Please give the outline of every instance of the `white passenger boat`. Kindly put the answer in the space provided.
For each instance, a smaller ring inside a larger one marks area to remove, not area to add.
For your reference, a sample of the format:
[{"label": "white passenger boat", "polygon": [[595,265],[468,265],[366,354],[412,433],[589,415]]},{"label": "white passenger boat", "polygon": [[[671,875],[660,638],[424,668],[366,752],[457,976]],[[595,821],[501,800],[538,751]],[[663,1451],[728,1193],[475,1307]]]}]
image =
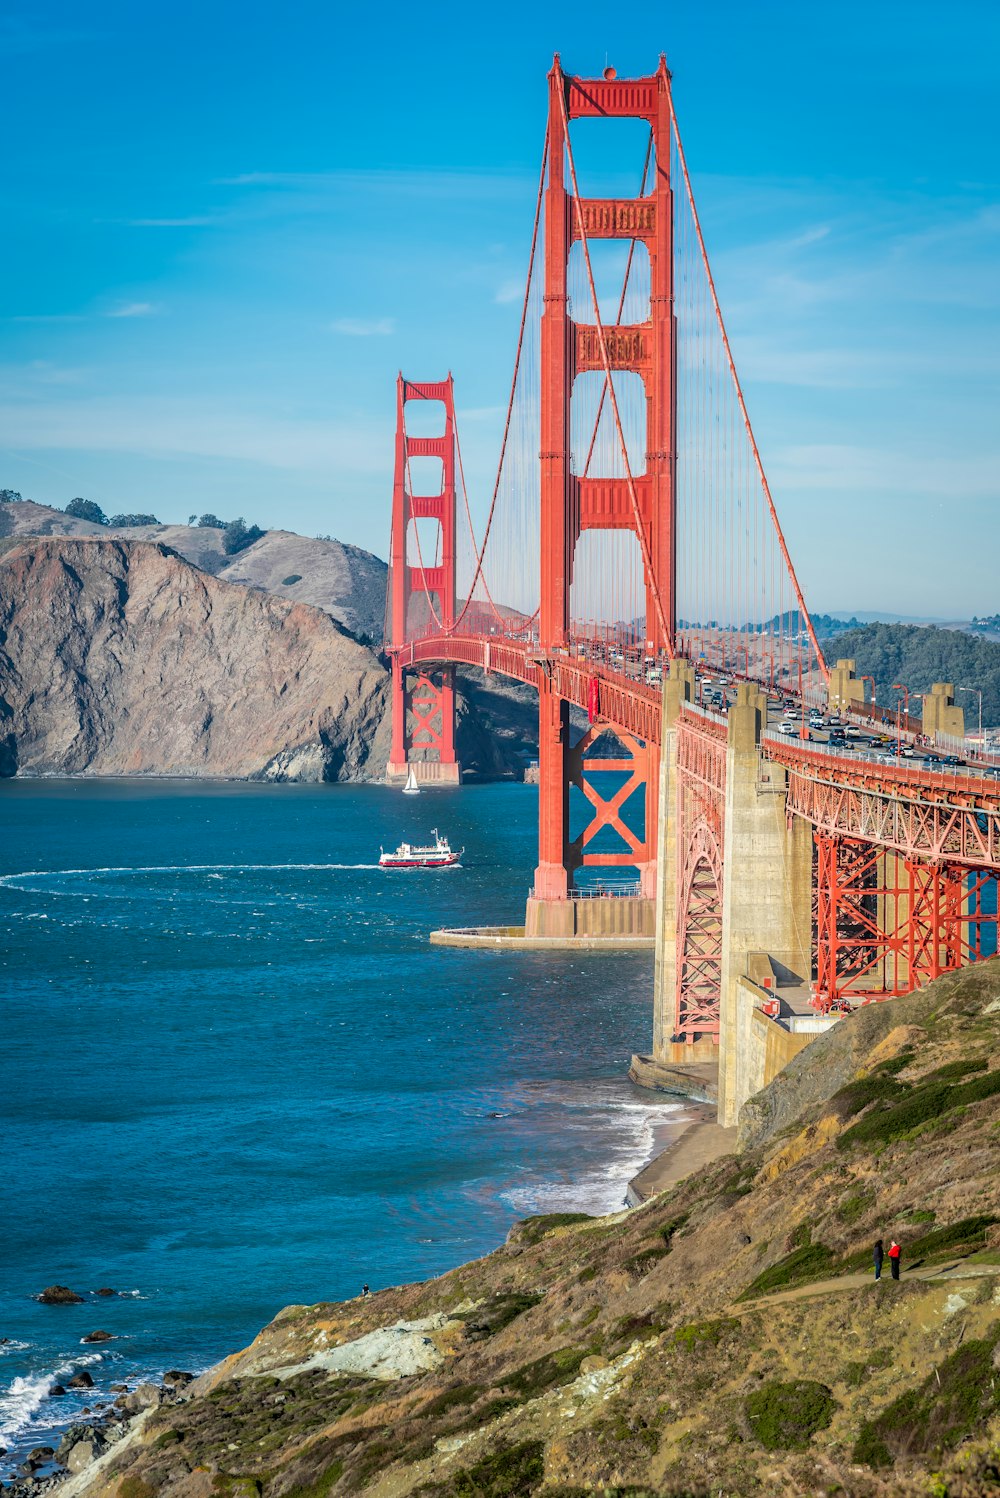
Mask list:
[{"label": "white passenger boat", "polygon": [[442,868],[457,865],[465,849],[452,850],[447,838],[440,835],[437,829],[432,830],[433,841],[430,845],[420,846],[404,842],[393,852],[380,851],[379,867],[397,869],[426,868]]}]

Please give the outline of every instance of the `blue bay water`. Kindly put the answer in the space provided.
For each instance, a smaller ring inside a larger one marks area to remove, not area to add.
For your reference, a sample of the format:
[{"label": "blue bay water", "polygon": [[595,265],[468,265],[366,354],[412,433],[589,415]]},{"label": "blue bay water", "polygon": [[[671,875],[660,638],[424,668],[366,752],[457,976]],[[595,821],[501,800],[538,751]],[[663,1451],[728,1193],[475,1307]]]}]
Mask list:
[{"label": "blue bay water", "polygon": [[[376,787],[48,781],[0,783],[0,978],[3,994],[2,1166],[0,1181],[0,1442],[11,1461],[117,1382],[177,1367],[199,1369],[243,1345],[285,1304],[351,1296],[361,1289],[428,1277],[497,1246],[516,1217],[551,1209],[614,1210],[674,1110],[626,1082],[628,1054],[650,1043],[652,964],[650,956],[469,952],[430,947],[431,927],[520,920],[534,860],[538,795],[523,785],[480,786],[410,798]],[[437,827],[468,851],[458,871],[389,874],[375,867],[379,850]],[[48,1400],[48,1384],[88,1365],[96,1385],[89,1395]],[[41,1307],[31,1296],[56,1281],[86,1296],[80,1307]],[[79,1340],[99,1327],[116,1339],[97,1348]]]}]

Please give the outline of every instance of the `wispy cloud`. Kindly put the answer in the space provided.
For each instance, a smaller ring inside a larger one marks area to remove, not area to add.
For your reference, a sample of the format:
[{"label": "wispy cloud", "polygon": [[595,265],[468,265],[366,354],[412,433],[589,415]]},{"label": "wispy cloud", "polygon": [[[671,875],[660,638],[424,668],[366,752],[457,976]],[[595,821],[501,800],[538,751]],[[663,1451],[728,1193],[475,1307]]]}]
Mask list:
[{"label": "wispy cloud", "polygon": [[372,337],[389,336],[394,332],[395,326],[394,319],[387,317],[367,320],[347,317],[336,319],[330,324],[330,330],[343,336],[358,337]]},{"label": "wispy cloud", "polygon": [[146,218],[133,219],[128,221],[129,227],[158,228],[206,227],[216,225],[223,221],[220,217],[213,215],[193,215],[181,217]]},{"label": "wispy cloud", "polygon": [[108,311],[106,315],[112,318],[140,318],[155,315],[162,311],[162,305],[149,302],[128,302]]},{"label": "wispy cloud", "polygon": [[514,278],[510,278],[501,283],[494,293],[494,302],[503,305],[520,301],[524,294],[524,282],[519,282]]},{"label": "wispy cloud", "polygon": [[49,450],[136,454],[144,457],[185,456],[228,460],[297,473],[336,471],[343,474],[384,473],[386,452],[391,451],[391,427],[384,421],[373,421],[362,415],[338,425],[320,421],[286,419],[255,410],[234,409],[181,398],[119,397],[67,400],[24,399],[23,387],[17,399],[0,400],[0,448],[27,452]]}]

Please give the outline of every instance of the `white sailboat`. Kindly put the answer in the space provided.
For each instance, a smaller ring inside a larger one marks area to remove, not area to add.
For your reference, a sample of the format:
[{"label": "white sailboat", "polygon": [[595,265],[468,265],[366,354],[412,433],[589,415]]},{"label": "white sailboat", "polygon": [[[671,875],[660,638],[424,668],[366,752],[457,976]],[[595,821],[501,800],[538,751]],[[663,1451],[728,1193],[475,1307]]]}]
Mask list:
[{"label": "white sailboat", "polygon": [[414,795],[420,794],[420,788],[417,782],[412,765],[410,765],[407,779],[403,789],[403,794]]}]

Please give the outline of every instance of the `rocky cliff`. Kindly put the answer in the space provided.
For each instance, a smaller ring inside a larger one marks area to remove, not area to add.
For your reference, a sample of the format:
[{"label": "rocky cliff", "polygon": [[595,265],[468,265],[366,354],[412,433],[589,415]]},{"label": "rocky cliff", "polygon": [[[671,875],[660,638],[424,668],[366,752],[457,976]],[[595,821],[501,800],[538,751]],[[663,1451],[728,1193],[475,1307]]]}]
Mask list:
[{"label": "rocky cliff", "polygon": [[[758,1494],[858,1498],[972,1498],[999,1490],[1000,1453],[1000,961],[934,983],[922,993],[864,1010],[818,1039],[753,1108],[745,1147],[630,1212],[596,1220],[575,1214],[526,1220],[499,1251],[426,1284],[383,1290],[368,1299],[284,1310],[252,1345],[191,1384],[181,1402],[160,1405],[153,1389],[140,1424],[59,1489],[59,1498],[320,1497],[364,1492],[370,1498],[496,1498],[666,1494],[689,1498]],[[894,1235],[904,1244],[904,1277],[872,1283],[872,1239]]]},{"label": "rocky cliff", "polygon": [[213,578],[162,545],[107,538],[8,539],[0,563],[0,773],[117,775],[134,774],[337,780],[380,776],[388,756],[387,677],[375,654],[346,633],[326,612]]},{"label": "rocky cliff", "polygon": [[125,528],[106,527],[30,501],[0,504],[0,538],[61,535],[157,542],[170,548],[206,572],[321,608],[368,642],[381,642],[388,568],[380,558],[358,547],[329,538],[314,538],[283,530],[268,530],[261,539],[232,557],[223,552],[223,532],[215,527],[165,524]]}]

